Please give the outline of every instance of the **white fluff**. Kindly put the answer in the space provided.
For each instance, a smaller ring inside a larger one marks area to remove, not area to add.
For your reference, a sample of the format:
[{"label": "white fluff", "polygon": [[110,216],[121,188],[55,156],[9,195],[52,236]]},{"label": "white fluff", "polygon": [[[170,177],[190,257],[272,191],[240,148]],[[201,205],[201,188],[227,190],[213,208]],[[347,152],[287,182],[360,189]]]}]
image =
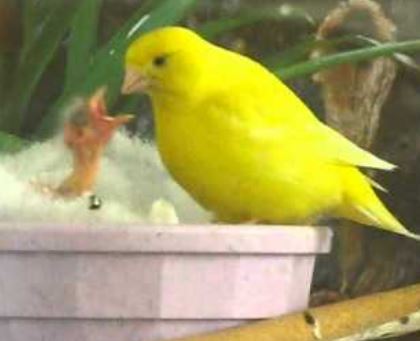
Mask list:
[{"label": "white fluff", "polygon": [[88,209],[89,199],[85,197],[71,200],[67,199],[53,199],[36,191],[29,183],[34,182],[56,186],[71,172],[71,152],[63,145],[61,136],[43,143],[37,143],[15,155],[0,155],[0,221],[53,222],[62,222],[75,223],[79,222],[98,223],[102,222],[170,223],[201,223],[210,221],[210,215],[197,205],[170,177],[161,163],[155,147],[136,138],[130,138],[124,133],[117,133],[109,145],[102,160],[101,170],[94,193],[102,200],[102,207],[96,211]]}]

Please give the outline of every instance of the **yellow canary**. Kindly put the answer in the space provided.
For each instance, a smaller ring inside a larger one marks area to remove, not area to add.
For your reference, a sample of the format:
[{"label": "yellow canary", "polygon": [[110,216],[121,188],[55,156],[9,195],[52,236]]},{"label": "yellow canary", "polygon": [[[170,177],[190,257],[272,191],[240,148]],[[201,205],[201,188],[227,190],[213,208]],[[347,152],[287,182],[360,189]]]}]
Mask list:
[{"label": "yellow canary", "polygon": [[122,93],[145,92],[151,97],[155,118],[158,148],[164,163],[175,180],[203,206],[214,213],[219,220],[232,223],[252,221],[281,224],[298,224],[309,223],[324,215],[345,218],[418,239],[417,235],[410,232],[385,208],[371,187],[374,183],[359,171],[359,167],[392,170],[395,166],[362,149],[318,120],[303,102],[279,79],[258,63],[246,57],[212,44],[186,28],[176,27],[164,27],[140,37],[128,48],[125,60],[126,72]]}]

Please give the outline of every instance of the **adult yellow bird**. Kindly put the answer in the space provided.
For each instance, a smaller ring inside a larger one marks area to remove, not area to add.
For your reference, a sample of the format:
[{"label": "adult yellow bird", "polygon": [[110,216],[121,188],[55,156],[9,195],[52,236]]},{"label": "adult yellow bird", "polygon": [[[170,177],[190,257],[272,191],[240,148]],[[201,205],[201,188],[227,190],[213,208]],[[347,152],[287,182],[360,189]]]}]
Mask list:
[{"label": "adult yellow bird", "polygon": [[145,92],[151,97],[156,123],[157,144],[164,163],[175,180],[203,206],[214,213],[219,220],[232,223],[252,221],[281,224],[299,224],[310,223],[324,215],[346,218],[367,225],[373,226],[414,238],[420,238],[406,229],[383,205],[371,187],[374,183],[359,171],[358,167],[392,170],[395,166],[360,148],[338,133],[322,123],[285,84],[256,61],[212,44],[190,30],[179,27],[165,27],[145,34],[132,43],[125,56],[126,72],[122,93]]}]

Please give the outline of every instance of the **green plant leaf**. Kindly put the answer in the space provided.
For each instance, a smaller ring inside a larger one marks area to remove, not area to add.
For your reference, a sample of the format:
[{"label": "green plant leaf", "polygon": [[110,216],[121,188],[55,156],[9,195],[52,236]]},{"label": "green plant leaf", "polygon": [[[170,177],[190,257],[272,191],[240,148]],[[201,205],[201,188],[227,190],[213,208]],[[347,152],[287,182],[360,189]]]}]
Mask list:
[{"label": "green plant leaf", "polygon": [[[332,39],[318,39],[314,36],[307,38],[286,50],[279,55],[271,56],[264,59],[262,63],[271,69],[282,69],[306,60],[311,52],[316,48],[331,48],[335,49],[351,45],[352,49],[366,47],[382,45],[384,43],[375,39],[361,35],[346,35],[341,37]],[[394,53],[392,56],[396,61],[405,67],[420,73],[420,68],[412,58],[405,54],[399,53]]]},{"label": "green plant leaf", "polygon": [[43,30],[43,23],[46,17],[50,15],[59,5],[59,1],[53,0],[45,0],[41,1],[27,1],[23,2],[22,14],[23,20],[23,35],[24,45],[22,49],[22,56],[26,54],[32,47],[36,41],[40,31]]},{"label": "green plant leaf", "polygon": [[80,6],[72,22],[70,35],[68,44],[66,68],[64,92],[79,82],[82,78],[89,70],[90,60],[94,49],[97,43],[97,37],[99,25],[99,18],[103,0],[84,0]]},{"label": "green plant leaf", "polygon": [[16,53],[14,52],[10,53],[6,52],[0,54],[0,123],[2,118],[2,113],[4,112],[6,103],[8,102],[10,90],[11,90],[10,84],[11,84],[13,79],[16,62]]},{"label": "green plant leaf", "polygon": [[[0,53],[0,103],[3,103],[5,98],[6,78],[7,80],[6,73],[6,57],[5,55]],[[0,110],[0,114],[1,116],[1,112]]]},{"label": "green plant leaf", "polygon": [[312,35],[301,41],[280,54],[276,56],[270,56],[263,61],[263,64],[272,69],[281,69],[303,61],[307,59],[310,53],[316,48],[332,48],[336,49],[345,46],[351,45],[352,49],[370,46],[382,45],[377,40],[375,44],[373,39],[359,35],[347,35],[332,39],[318,39],[313,35]]},{"label": "green plant leaf", "polygon": [[20,138],[15,135],[9,134],[4,132],[0,132],[0,153],[11,153],[16,152],[20,150],[28,145],[27,141]]},{"label": "green plant leaf", "polygon": [[39,136],[46,136],[50,134],[56,125],[61,119],[60,115],[64,107],[68,104],[72,97],[79,95],[85,96],[91,94],[98,88],[102,86],[107,86],[107,97],[108,105],[111,106],[119,95],[121,85],[123,76],[123,57],[129,44],[141,34],[161,26],[170,25],[175,23],[182,19],[185,15],[198,1],[196,0],[165,0],[160,2],[151,10],[146,12],[143,7],[136,11],[133,15],[113,37],[107,44],[96,53],[92,60],[91,66],[86,76],[81,82],[70,88],[62,95],[52,108],[40,126],[39,131]]},{"label": "green plant leaf", "polygon": [[332,54],[308,61],[300,63],[284,68],[279,68],[272,70],[283,79],[288,79],[306,76],[327,68],[342,64],[359,62],[365,60],[385,56],[391,56],[398,53],[420,50],[420,40],[391,43],[386,43],[376,46],[368,47],[340,53]]},{"label": "green plant leaf", "polygon": [[31,36],[28,41],[24,42],[23,51],[16,72],[15,78],[7,104],[0,118],[0,127],[9,132],[19,132],[30,99],[37,84],[59,45],[65,33],[68,31],[69,25],[76,11],[82,0],[73,0],[71,1],[56,1],[50,6],[53,6],[46,14],[40,17],[40,21],[36,25],[32,23],[33,29],[36,29],[35,36]]},{"label": "green plant leaf", "polygon": [[[395,53],[392,55],[393,59],[403,66],[409,69],[418,73],[420,72],[420,67],[416,62],[416,61],[409,56],[403,53]],[[379,46],[383,44],[379,41],[372,38],[360,35],[358,35],[357,38],[358,39],[366,45],[371,46]]]},{"label": "green plant leaf", "polygon": [[244,10],[232,17],[213,20],[205,23],[197,30],[199,34],[208,39],[212,39],[219,35],[237,28],[255,23],[260,21],[269,20],[277,20],[281,21],[286,20],[297,20],[302,21],[312,26],[314,25],[314,20],[309,15],[309,14],[300,9],[287,4],[283,4],[279,6],[249,10]]}]

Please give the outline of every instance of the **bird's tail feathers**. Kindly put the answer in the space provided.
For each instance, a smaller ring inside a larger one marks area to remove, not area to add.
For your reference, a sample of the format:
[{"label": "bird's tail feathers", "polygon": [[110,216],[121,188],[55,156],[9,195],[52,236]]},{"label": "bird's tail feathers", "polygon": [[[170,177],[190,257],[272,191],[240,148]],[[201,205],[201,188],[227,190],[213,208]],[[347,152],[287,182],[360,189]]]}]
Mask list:
[{"label": "bird's tail feathers", "polygon": [[365,225],[373,226],[405,236],[420,241],[420,235],[411,232],[404,227],[402,223],[398,221],[379,199],[371,186],[372,182],[367,182],[362,173],[359,173],[345,179],[347,183],[346,185],[345,202],[344,208],[340,210],[340,213],[347,218]]},{"label": "bird's tail feathers", "polygon": [[367,225],[372,225],[379,228],[399,234],[420,241],[420,235],[411,232],[404,227],[386,208],[382,203],[379,204],[382,206],[379,210],[377,206],[374,211],[366,207],[360,205],[356,205],[355,208],[360,214],[363,218],[358,221]]}]

